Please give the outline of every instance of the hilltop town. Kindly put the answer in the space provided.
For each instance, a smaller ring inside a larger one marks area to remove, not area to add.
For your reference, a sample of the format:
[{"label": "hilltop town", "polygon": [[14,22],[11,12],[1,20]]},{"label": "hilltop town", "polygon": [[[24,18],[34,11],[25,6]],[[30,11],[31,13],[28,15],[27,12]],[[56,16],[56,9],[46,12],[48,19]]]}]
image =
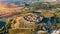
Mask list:
[{"label": "hilltop town", "polygon": [[[0,26],[1,27],[0,30],[0,34],[54,34],[55,32],[54,33],[55,29],[57,34],[58,33],[59,34],[60,34],[60,2],[36,2],[34,3],[28,3],[30,4],[24,3],[0,3],[0,19],[5,18],[6,18],[4,22],[0,22],[2,23],[0,24],[5,23],[4,25]],[[57,31],[58,31],[59,32],[57,32]]]}]

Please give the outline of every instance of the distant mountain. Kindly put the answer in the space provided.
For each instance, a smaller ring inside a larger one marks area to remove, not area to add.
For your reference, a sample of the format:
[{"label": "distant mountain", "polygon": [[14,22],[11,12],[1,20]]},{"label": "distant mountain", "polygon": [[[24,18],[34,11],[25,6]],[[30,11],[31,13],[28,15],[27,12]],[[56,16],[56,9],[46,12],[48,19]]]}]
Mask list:
[{"label": "distant mountain", "polygon": [[40,2],[59,2],[60,0],[21,0],[23,3],[23,1],[30,2],[30,1],[33,2],[39,1]]}]

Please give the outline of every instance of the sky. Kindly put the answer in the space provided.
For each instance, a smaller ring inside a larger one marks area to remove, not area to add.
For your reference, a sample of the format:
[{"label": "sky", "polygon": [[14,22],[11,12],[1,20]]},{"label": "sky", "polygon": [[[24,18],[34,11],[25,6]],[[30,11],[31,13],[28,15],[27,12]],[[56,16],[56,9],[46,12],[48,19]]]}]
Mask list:
[{"label": "sky", "polygon": [[0,0],[1,1],[21,1],[19,0]]},{"label": "sky", "polygon": [[[17,2],[18,1],[22,2],[26,1],[24,2],[29,2],[30,0],[0,0],[0,2],[6,1],[9,2]],[[47,2],[58,1],[56,0],[39,0],[41,2],[47,1]],[[38,0],[31,0],[34,1],[33,2]]]}]

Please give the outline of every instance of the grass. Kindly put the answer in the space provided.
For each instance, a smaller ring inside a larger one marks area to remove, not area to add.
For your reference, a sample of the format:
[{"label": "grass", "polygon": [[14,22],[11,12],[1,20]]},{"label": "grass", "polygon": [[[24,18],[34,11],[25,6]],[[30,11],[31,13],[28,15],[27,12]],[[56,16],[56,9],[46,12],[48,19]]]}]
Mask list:
[{"label": "grass", "polygon": [[57,27],[60,28],[60,23],[57,23]]},{"label": "grass", "polygon": [[31,32],[32,29],[28,28],[22,28],[20,29],[11,29],[9,30],[9,34],[32,34],[32,30]]}]

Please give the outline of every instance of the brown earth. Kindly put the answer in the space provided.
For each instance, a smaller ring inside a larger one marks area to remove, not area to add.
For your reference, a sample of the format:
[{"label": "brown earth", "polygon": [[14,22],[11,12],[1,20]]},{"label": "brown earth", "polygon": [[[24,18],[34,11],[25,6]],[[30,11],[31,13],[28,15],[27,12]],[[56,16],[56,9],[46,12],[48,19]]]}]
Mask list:
[{"label": "brown earth", "polygon": [[23,8],[24,8],[24,5],[22,4],[17,5],[13,3],[9,4],[11,3],[0,3],[0,17],[7,17],[19,14],[21,13]]}]

